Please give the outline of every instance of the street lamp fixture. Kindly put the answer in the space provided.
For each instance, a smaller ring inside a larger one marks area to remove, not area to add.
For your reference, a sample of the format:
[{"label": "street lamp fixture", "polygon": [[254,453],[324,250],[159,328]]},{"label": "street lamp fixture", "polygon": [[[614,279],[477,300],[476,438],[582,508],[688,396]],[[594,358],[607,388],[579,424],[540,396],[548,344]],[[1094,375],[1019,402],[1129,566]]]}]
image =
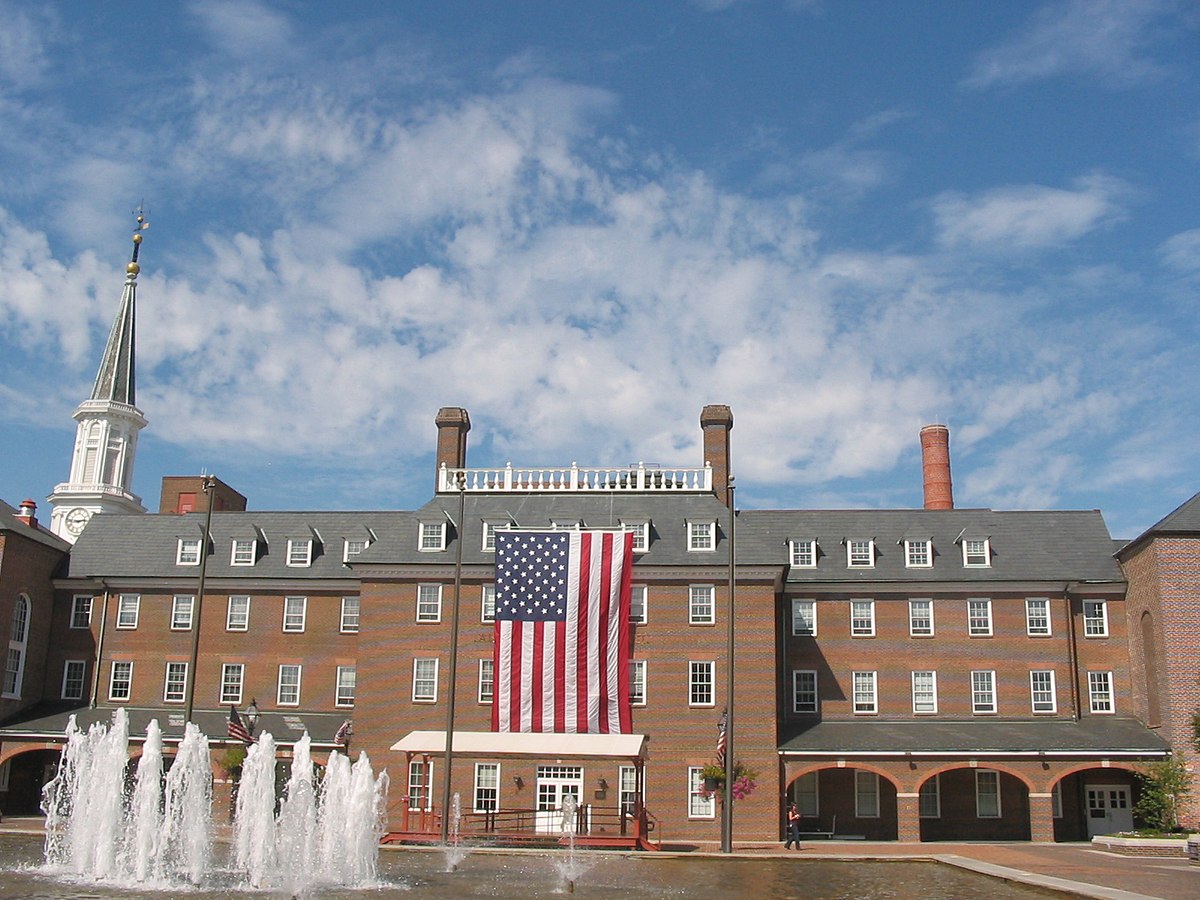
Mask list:
[{"label": "street lamp fixture", "polygon": [[250,735],[254,734],[259,717],[259,710],[257,706],[256,699],[252,698],[251,702],[246,711],[245,716],[249,729]]}]

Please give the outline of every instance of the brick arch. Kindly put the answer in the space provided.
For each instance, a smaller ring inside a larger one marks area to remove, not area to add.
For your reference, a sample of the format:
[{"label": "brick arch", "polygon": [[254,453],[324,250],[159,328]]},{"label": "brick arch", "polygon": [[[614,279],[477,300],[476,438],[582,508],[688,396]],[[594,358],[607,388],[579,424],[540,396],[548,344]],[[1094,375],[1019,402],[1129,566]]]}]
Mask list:
[{"label": "brick arch", "polygon": [[1049,776],[1049,780],[1046,785],[1046,790],[1050,791],[1057,784],[1067,777],[1080,772],[1109,769],[1116,769],[1137,774],[1144,762],[1138,762],[1118,760],[1111,760],[1108,766],[1100,766],[1099,762],[1070,764],[1067,768],[1056,771]]},{"label": "brick arch", "polygon": [[845,766],[839,766],[835,763],[819,763],[807,766],[793,773],[791,779],[784,785],[785,791],[797,780],[804,775],[824,770],[849,769],[859,769],[872,772],[880,776],[890,783],[898,793],[903,792],[903,788],[893,773],[884,768],[869,762],[852,761],[847,760]]},{"label": "brick arch", "polygon": [[941,764],[928,773],[923,773],[924,777],[915,785],[917,790],[927,781],[936,775],[946,772],[959,770],[986,769],[998,771],[1012,776],[1024,784],[1028,792],[1036,792],[1036,788],[1028,776],[1002,762],[993,763],[989,761],[986,765],[982,764],[975,766],[971,766],[965,763],[949,763]]},{"label": "brick arch", "polygon": [[3,749],[0,753],[0,766],[18,756],[31,752],[48,750],[60,754],[64,744],[48,741],[13,743]]}]

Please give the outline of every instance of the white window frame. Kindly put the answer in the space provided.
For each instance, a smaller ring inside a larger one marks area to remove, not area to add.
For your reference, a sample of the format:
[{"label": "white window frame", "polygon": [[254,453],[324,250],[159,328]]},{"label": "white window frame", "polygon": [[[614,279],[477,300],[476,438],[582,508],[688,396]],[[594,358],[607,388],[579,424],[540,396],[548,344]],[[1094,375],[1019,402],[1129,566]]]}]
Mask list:
[{"label": "white window frame", "polygon": [[496,811],[500,809],[500,800],[501,768],[499,763],[475,763],[473,785],[473,812],[482,813]]},{"label": "white window frame", "polygon": [[433,807],[432,789],[434,777],[434,760],[412,759],[409,764],[408,779],[408,796],[411,809],[423,809],[429,812]]},{"label": "white window frame", "polygon": [[[419,657],[413,659],[412,702],[417,703],[436,703],[438,698],[440,660],[436,657]],[[432,665],[432,674],[427,671],[422,673],[421,669],[427,669]],[[418,691],[418,684],[430,686]]]},{"label": "white window frame", "polygon": [[360,627],[361,605],[361,597],[357,595],[344,595],[341,600],[339,632],[345,634],[358,633]]},{"label": "white window frame", "polygon": [[820,813],[819,794],[820,796],[819,771],[811,771],[794,780],[792,794],[798,811],[802,817],[817,818]]},{"label": "white window frame", "polygon": [[[129,660],[112,660],[110,667],[109,701],[116,702],[128,702],[132,695],[132,682],[134,667],[134,662]],[[117,694],[116,689],[118,682],[118,667],[122,667],[125,676],[121,679],[125,686],[125,692],[123,696]]]},{"label": "white window frame", "polygon": [[[1025,599],[1026,625],[1027,637],[1048,637],[1052,635],[1051,609],[1049,597],[1030,597]],[[1041,611],[1037,611],[1040,605]]]},{"label": "white window frame", "polygon": [[1063,818],[1062,787],[1062,781],[1060,780],[1055,782],[1051,790],[1052,818],[1059,819]]},{"label": "white window frame", "polygon": [[[624,818],[634,815],[637,796],[637,767],[630,765],[620,765],[618,769],[618,807]],[[645,778],[643,771],[643,804],[644,802]]]},{"label": "white window frame", "polygon": [[911,540],[906,539],[904,543],[905,547],[905,562],[906,568],[933,568],[933,556],[932,543],[931,539]]},{"label": "white window frame", "polygon": [[1088,688],[1090,713],[1100,715],[1111,715],[1115,713],[1115,695],[1112,671],[1088,671]]},{"label": "white window frame", "polygon": [[644,584],[635,584],[631,586],[630,605],[630,623],[638,625],[648,624],[648,586]]},{"label": "white window frame", "polygon": [[622,520],[621,525],[628,530],[632,531],[634,536],[632,549],[634,553],[646,553],[649,548],[650,520]]},{"label": "white window frame", "polygon": [[855,769],[855,818],[880,818],[880,792],[879,775],[875,772],[859,769]]},{"label": "white window frame", "polygon": [[715,703],[715,661],[709,660],[688,660],[688,707],[713,707]]},{"label": "white window frame", "polygon": [[[1002,807],[1000,774],[997,770],[987,769],[975,769],[975,790],[976,796],[977,818],[1002,818]],[[994,797],[994,812],[990,801]]]},{"label": "white window frame", "polygon": [[715,818],[716,800],[714,793],[705,791],[702,771],[704,767],[696,766],[688,766],[688,819],[706,819],[710,820]]},{"label": "white window frame", "polygon": [[[244,663],[223,663],[221,672],[220,695],[220,705],[241,705],[243,696],[245,668]],[[229,677],[236,672],[236,679]],[[236,683],[236,692],[232,689]]]},{"label": "white window frame", "polygon": [[443,585],[439,583],[419,583],[417,587],[416,604],[416,622],[426,624],[436,624],[441,622],[441,618],[443,599]]},{"label": "white window frame", "polygon": [[230,632],[244,632],[248,630],[250,614],[251,599],[250,595],[229,595],[227,602],[226,630]]},{"label": "white window frame", "polygon": [[311,567],[314,541],[310,538],[302,539],[288,539],[287,547],[286,566],[291,567]]},{"label": "white window frame", "polygon": [[846,544],[847,568],[874,568],[876,559],[876,548],[874,539],[847,539]]},{"label": "white window frame", "polygon": [[937,670],[915,670],[911,672],[912,706],[913,715],[932,715],[938,712]]},{"label": "white window frame", "polygon": [[716,538],[716,522],[712,520],[699,521],[693,520],[687,520],[687,552],[715,552]]},{"label": "white window frame", "polygon": [[[307,596],[297,595],[288,595],[284,597],[282,629],[284,633],[303,633],[306,629]],[[297,623],[297,614],[295,608],[297,604],[293,601],[299,601],[299,614]]]},{"label": "white window frame", "polygon": [[116,626],[117,630],[137,630],[140,611],[140,594],[127,594],[123,593],[118,595]]},{"label": "white window frame", "polygon": [[494,583],[486,583],[481,586],[481,606],[480,619],[481,623],[493,623],[495,620],[496,598],[496,588]]},{"label": "white window frame", "polygon": [[789,553],[790,567],[808,569],[817,568],[818,563],[817,540],[791,540],[789,544]]},{"label": "white window frame", "polygon": [[878,715],[878,672],[873,670],[869,671],[852,671],[852,710],[855,715]]},{"label": "white window frame", "polygon": [[689,588],[688,601],[689,625],[714,625],[716,621],[715,614],[715,585],[709,584],[691,584]]},{"label": "white window frame", "polygon": [[815,599],[803,598],[793,598],[791,604],[791,636],[810,636],[815,637],[817,633],[817,607]]},{"label": "white window frame", "polygon": [[1036,715],[1057,714],[1056,674],[1054,669],[1030,670],[1030,686],[1031,712]]},{"label": "white window frame", "polygon": [[[992,603],[990,598],[975,597],[967,599],[968,637],[993,637],[993,626]],[[974,614],[973,605],[982,604],[984,625],[979,626],[975,624],[981,617]]]},{"label": "white window frame", "polygon": [[478,669],[477,696],[478,703],[485,705],[493,704],[495,688],[494,660],[490,658],[479,659]]},{"label": "white window frame", "polygon": [[195,599],[194,595],[177,595],[173,595],[171,612],[170,631],[190,631],[194,620]]},{"label": "white window frame", "polygon": [[852,637],[874,637],[876,633],[875,622],[875,600],[866,598],[850,599],[850,633]]},{"label": "white window frame", "polygon": [[181,566],[198,566],[201,558],[201,538],[178,538],[176,565]]},{"label": "white window frame", "polygon": [[970,674],[971,702],[973,715],[995,715],[998,710],[998,702],[996,686],[996,670],[972,670]]},{"label": "white window frame", "polygon": [[355,705],[356,683],[356,666],[337,666],[335,678],[335,708],[351,708]]},{"label": "white window frame", "polygon": [[630,660],[629,667],[629,696],[631,706],[642,707],[647,706],[647,661],[643,659]]},{"label": "white window frame", "polygon": [[72,607],[70,629],[90,629],[94,597],[90,595],[74,595],[72,599]]},{"label": "white window frame", "polygon": [[969,568],[986,568],[991,566],[990,538],[983,539],[962,539],[963,566]]},{"label": "white window frame", "polygon": [[[82,700],[86,686],[87,660],[69,659],[64,661],[63,677],[60,695],[63,700]],[[74,693],[68,693],[68,687],[76,681],[78,682],[78,691]],[[77,673],[77,677],[73,677],[73,670]]]},{"label": "white window frame", "polygon": [[231,550],[230,563],[231,567],[251,567],[255,565],[257,554],[257,539],[245,539],[233,538],[231,544]]},{"label": "white window frame", "polygon": [[[935,636],[934,603],[932,598],[909,598],[909,634],[913,637],[930,637]],[[926,604],[927,615],[922,615],[919,611],[919,604]],[[928,625],[918,624],[927,620]]]},{"label": "white window frame", "polygon": [[[278,669],[277,684],[277,706],[297,707],[300,705],[302,680],[302,672],[303,666],[299,664],[281,664]],[[295,699],[285,699],[285,686],[289,689],[288,694],[290,698],[293,686],[289,680],[286,684],[284,678],[286,669],[289,674],[294,670],[295,676],[294,691]]]},{"label": "white window frame", "polygon": [[[169,661],[165,663],[163,703],[183,703],[186,698],[189,664],[185,662]],[[172,689],[173,682],[175,687],[174,693]]]},{"label": "white window frame", "polygon": [[447,540],[447,521],[442,521],[419,522],[418,541],[418,552],[440,552],[446,550]]},{"label": "white window frame", "polygon": [[1106,600],[1083,600],[1084,638],[1109,638],[1109,630],[1107,610],[1108,604]]},{"label": "white window frame", "polygon": [[918,794],[918,818],[940,818],[940,773],[932,776],[921,784]]},{"label": "white window frame", "polygon": [[363,538],[357,538],[353,539],[347,538],[343,540],[343,563],[347,563],[354,557],[361,555],[370,545],[370,540]]},{"label": "white window frame", "polygon": [[808,669],[798,669],[792,671],[792,713],[802,715],[819,714],[819,701],[818,674],[816,670]]}]

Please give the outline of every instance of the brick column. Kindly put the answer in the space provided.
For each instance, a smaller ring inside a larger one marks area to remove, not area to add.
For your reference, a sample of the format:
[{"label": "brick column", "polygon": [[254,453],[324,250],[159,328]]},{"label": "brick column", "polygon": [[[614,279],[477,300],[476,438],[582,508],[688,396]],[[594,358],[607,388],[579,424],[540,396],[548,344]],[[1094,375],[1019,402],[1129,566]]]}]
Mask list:
[{"label": "brick column", "polygon": [[728,505],[730,497],[729,486],[730,466],[730,432],[733,426],[733,418],[730,408],[725,405],[715,405],[709,404],[702,409],[700,419],[702,430],[705,462],[711,466],[713,485],[713,492],[721,503]]},{"label": "brick column", "polygon": [[919,814],[919,793],[896,793],[897,810],[897,841],[903,843],[921,842]]},{"label": "brick column", "polygon": [[1052,793],[1038,793],[1030,792],[1029,797],[1031,835],[1031,842],[1054,843],[1054,831]]}]

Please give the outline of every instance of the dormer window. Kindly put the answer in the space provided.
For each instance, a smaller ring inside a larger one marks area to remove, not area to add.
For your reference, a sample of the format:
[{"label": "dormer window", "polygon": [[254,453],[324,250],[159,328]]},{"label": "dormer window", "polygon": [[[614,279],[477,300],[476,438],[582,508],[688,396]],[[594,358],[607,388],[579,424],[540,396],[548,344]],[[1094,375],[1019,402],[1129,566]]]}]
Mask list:
[{"label": "dormer window", "polygon": [[862,568],[873,567],[875,563],[875,540],[848,540],[846,544],[847,548],[847,566],[853,568]]},{"label": "dormer window", "polygon": [[703,552],[715,550],[715,535],[716,523],[712,521],[687,521],[687,548],[689,552]]},{"label": "dormer window", "polygon": [[904,540],[905,550],[906,568],[925,568],[932,567],[932,555],[931,540]]},{"label": "dormer window", "polygon": [[633,532],[634,536],[633,543],[633,551],[636,553],[645,553],[648,549],[649,522],[644,520],[638,521],[634,521],[622,520],[622,526]]},{"label": "dormer window", "polygon": [[485,552],[495,552],[496,533],[501,530],[504,530],[512,527],[512,522],[507,519],[502,520],[490,521],[483,521],[483,541],[482,550]]},{"label": "dormer window", "polygon": [[990,539],[964,539],[962,543],[963,557],[963,566],[968,567],[990,567]]},{"label": "dormer window", "polygon": [[177,555],[177,565],[186,566],[195,566],[199,565],[200,559],[200,548],[201,542],[199,538],[193,539],[181,538],[178,540]]},{"label": "dormer window", "polygon": [[369,542],[365,539],[345,539],[344,543],[343,562],[347,562],[352,558],[361,554],[369,546]]},{"label": "dormer window", "polygon": [[256,549],[257,541],[253,539],[234,539],[232,543],[231,559],[230,566],[254,566],[256,559]]},{"label": "dormer window", "polygon": [[789,542],[790,554],[790,565],[795,568],[817,568],[817,542],[813,540],[794,540]]},{"label": "dormer window", "polygon": [[420,523],[419,552],[435,552],[444,550],[446,546],[446,521],[439,522],[424,522]]},{"label": "dormer window", "polygon": [[287,567],[307,567],[311,565],[313,540],[309,539],[289,539],[287,551]]}]

